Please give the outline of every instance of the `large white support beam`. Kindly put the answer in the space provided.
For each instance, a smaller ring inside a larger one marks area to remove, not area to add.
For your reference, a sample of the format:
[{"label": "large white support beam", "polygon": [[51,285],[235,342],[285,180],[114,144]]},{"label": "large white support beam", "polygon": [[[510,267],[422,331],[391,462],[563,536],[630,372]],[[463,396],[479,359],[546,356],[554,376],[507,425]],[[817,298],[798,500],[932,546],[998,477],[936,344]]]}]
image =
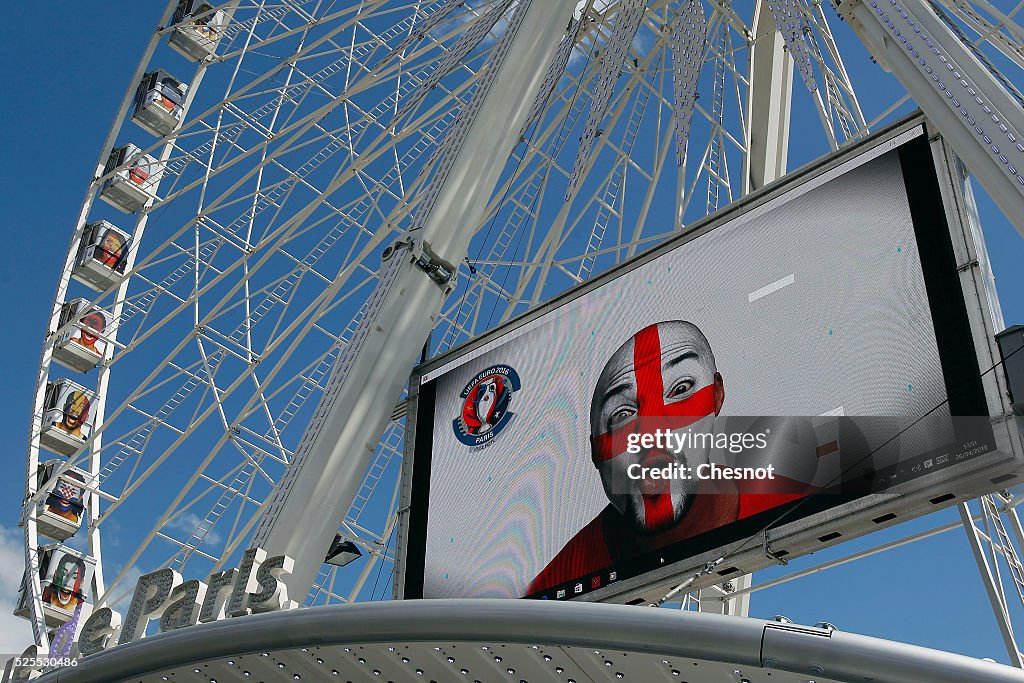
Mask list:
[{"label": "large white support beam", "polygon": [[938,17],[925,0],[832,0],[882,67],[892,72],[1016,228],[1024,235],[1024,109],[973,51]]},{"label": "large white support beam", "polygon": [[494,71],[483,78],[477,92],[449,133],[448,147],[425,202],[429,213],[417,221],[422,227],[409,233],[414,245],[385,251],[389,257],[381,270],[380,280],[351,343],[338,360],[327,389],[290,465],[260,521],[251,544],[265,548],[271,555],[286,554],[295,559],[295,570],[286,580],[291,600],[304,601],[342,518],[350,506],[388,420],[424,342],[439,315],[449,285],[443,282],[443,271],[435,271],[433,280],[417,262],[430,255],[420,252],[424,243],[430,244],[436,263],[458,264],[464,259],[475,226],[496,186],[543,79],[544,74],[575,7],[577,0],[521,0],[514,17],[486,68]]},{"label": "large white support beam", "polygon": [[742,193],[746,194],[763,186],[785,174],[787,167],[794,66],[793,58],[785,51],[783,36],[779,33],[766,0],[759,0],[756,6],[752,25],[753,43],[751,47],[749,85],[746,114],[748,131],[747,138],[748,152],[745,159]]}]

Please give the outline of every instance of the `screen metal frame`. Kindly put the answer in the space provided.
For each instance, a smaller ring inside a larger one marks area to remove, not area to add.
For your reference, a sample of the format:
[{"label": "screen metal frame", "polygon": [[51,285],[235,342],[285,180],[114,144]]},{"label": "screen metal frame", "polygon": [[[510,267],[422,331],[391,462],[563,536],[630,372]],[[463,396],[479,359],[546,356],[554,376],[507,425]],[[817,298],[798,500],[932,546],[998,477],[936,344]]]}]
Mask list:
[{"label": "screen metal frame", "polygon": [[[719,545],[683,559],[672,559],[664,566],[568,599],[638,603],[655,600],[678,581],[725,555],[727,560],[693,583],[692,589],[714,584],[884,528],[963,501],[983,491],[1000,490],[1020,481],[1024,456],[1021,444],[1021,419],[1012,417],[1006,397],[1005,379],[996,366],[999,358],[992,335],[1003,327],[980,230],[964,199],[970,192],[962,167],[922,115],[916,113],[861,141],[795,171],[689,227],[686,234],[672,238],[488,332],[413,369],[407,402],[394,590],[396,599],[422,598],[429,501],[435,378],[498,345],[512,332],[684,244],[749,213],[767,211],[794,195],[820,186],[858,166],[898,148],[951,415],[990,415],[996,450],[946,469],[899,484],[884,494],[869,494],[774,525],[762,538]],[[750,519],[754,534],[764,525],[760,515]],[[785,511],[785,506],[761,515]]]}]

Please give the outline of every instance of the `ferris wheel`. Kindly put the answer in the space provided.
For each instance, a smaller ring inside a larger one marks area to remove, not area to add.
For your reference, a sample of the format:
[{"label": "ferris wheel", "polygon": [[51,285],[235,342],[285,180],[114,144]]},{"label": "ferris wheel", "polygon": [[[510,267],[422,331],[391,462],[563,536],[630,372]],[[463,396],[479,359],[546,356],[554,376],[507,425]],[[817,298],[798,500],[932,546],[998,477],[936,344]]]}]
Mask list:
[{"label": "ferris wheel", "polygon": [[[23,516],[26,571],[18,611],[31,620],[37,645],[48,648],[54,630],[78,619],[84,605],[118,605],[141,574],[165,567],[202,577],[233,565],[264,525],[309,502],[275,498],[276,487],[298,471],[305,438],[321,423],[320,405],[348,350],[362,344],[361,323],[379,313],[378,292],[396,277],[388,262],[395,249],[413,249],[443,295],[422,358],[448,350],[663,241],[808,160],[837,150],[914,107],[909,96],[879,94],[877,83],[852,83],[844,59],[868,55],[855,34],[832,27],[855,16],[851,0],[831,5],[813,0],[702,2],[698,0],[593,0],[552,2],[543,37],[523,0],[233,0],[219,4],[170,0],[125,92],[76,218],[53,305],[33,400]],[[401,387],[366,386],[394,406],[377,441],[349,446],[363,453],[340,489],[344,515],[322,512],[335,540],[321,545],[309,595],[290,597],[308,605],[384,598],[390,591],[406,415]],[[1024,32],[1018,19],[983,0],[937,0],[917,3],[941,19],[1014,99],[1024,61]],[[459,256],[411,240],[436,214],[446,179],[479,172],[458,153],[470,134],[497,149],[491,186],[475,198]],[[503,107],[517,110],[515,129],[471,130],[487,93],[508,85],[501,77],[515,58],[530,77],[527,97],[509,90]],[[799,126],[805,158],[789,158],[789,130]],[[539,34],[535,46],[510,38],[530,28]],[[1000,513],[990,499],[982,512],[997,520]]]}]

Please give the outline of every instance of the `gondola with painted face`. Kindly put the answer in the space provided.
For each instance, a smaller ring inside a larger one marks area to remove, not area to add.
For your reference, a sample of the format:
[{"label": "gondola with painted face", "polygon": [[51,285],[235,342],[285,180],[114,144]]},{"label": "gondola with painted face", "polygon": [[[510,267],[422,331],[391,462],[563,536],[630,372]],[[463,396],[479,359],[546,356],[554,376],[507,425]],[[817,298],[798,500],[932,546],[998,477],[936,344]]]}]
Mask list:
[{"label": "gondola with painted face", "polygon": [[133,106],[132,120],[141,127],[155,136],[162,137],[172,132],[181,123],[184,111],[183,102],[189,86],[162,70],[155,70],[144,75],[137,90]]},{"label": "gondola with painted face", "polygon": [[105,221],[101,220],[86,226],[81,237],[76,266],[72,274],[73,278],[95,290],[102,292],[120,282],[126,269],[131,239],[130,234]]},{"label": "gondola with painted face", "polygon": [[200,0],[181,0],[176,8],[172,21],[176,26],[170,37],[169,45],[186,58],[196,62],[204,60],[213,54],[229,22],[229,16],[223,9],[216,9],[208,2]]},{"label": "gondola with painted face", "polygon": [[70,455],[76,452],[91,435],[94,416],[95,393],[69,380],[61,378],[47,384],[44,400],[40,438],[40,445],[61,455]]},{"label": "gondola with painted face", "polygon": [[162,171],[162,164],[150,154],[141,154],[141,149],[132,143],[112,149],[103,171],[104,175],[111,174],[104,182],[99,193],[100,198],[115,207],[126,213],[134,213],[156,199],[156,191]]},{"label": "gondola with painted face", "polygon": [[[85,554],[63,545],[53,544],[40,547],[38,551],[43,613],[46,625],[50,627],[57,627],[71,620],[80,606],[84,608],[89,603],[95,567],[95,559]],[[25,586],[26,582],[23,577],[21,596],[15,614],[19,616],[28,617]]]},{"label": "gondola with painted face", "polygon": [[69,369],[84,373],[96,366],[101,360],[106,350],[105,334],[110,323],[110,314],[103,310],[92,306],[87,300],[79,298],[65,303],[62,307],[57,326],[58,330],[64,329],[54,341],[53,359]]},{"label": "gondola with painted face", "polygon": [[56,469],[63,463],[59,460],[50,460],[40,464],[37,471],[37,490],[45,492],[45,496],[37,506],[36,515],[37,529],[40,534],[58,541],[62,541],[76,534],[81,526],[89,494],[86,486],[89,476],[87,472],[77,468],[70,468],[55,476]]}]

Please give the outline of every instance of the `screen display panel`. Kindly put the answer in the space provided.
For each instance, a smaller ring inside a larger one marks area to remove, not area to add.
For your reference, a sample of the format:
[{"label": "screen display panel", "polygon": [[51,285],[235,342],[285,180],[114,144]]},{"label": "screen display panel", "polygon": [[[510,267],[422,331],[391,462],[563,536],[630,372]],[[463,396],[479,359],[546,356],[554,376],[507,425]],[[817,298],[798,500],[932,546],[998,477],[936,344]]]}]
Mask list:
[{"label": "screen display panel", "polygon": [[958,417],[988,414],[928,144],[917,128],[895,143],[875,148],[694,237],[661,249],[483,343],[431,362],[418,372],[412,504],[404,587],[405,598],[482,597],[569,599],[673,565],[756,534],[764,528],[830,510],[955,466],[995,448],[986,419],[972,421],[970,435]]}]

